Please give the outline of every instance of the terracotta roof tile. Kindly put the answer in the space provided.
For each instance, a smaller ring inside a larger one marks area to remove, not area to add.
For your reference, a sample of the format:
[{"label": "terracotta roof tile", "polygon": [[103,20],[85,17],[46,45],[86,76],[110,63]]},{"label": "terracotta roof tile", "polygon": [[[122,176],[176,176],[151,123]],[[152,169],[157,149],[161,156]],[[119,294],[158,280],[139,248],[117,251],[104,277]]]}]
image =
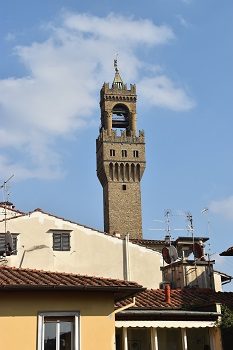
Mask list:
[{"label": "terracotta roof tile", "polygon": [[97,287],[104,287],[119,288],[129,288],[135,289],[142,290],[142,286],[134,282],[120,280],[107,278],[103,278],[91,276],[86,276],[69,273],[50,272],[39,270],[25,269],[2,266],[0,269],[0,289],[15,287],[21,288],[26,287],[30,287],[34,288],[41,287],[69,287],[73,287],[79,289],[90,287],[90,288]]},{"label": "terracotta roof tile", "polygon": [[[7,210],[20,214],[25,214],[25,213],[19,210],[14,208],[10,208],[6,207]],[[4,204],[0,204],[0,208],[5,210],[5,205]]]},{"label": "terracotta roof tile", "polygon": [[[173,309],[177,310],[180,309],[190,309],[198,307],[205,306],[217,303],[223,304],[228,306],[233,310],[233,292],[216,292],[210,289],[194,288],[187,288],[183,289],[175,289],[171,290],[171,303],[169,304],[165,302],[165,291],[162,289],[156,289],[146,290],[140,293],[136,297],[136,305],[133,309],[156,309],[154,310]],[[115,305],[117,308],[126,305],[131,302],[128,298],[122,302]]]}]

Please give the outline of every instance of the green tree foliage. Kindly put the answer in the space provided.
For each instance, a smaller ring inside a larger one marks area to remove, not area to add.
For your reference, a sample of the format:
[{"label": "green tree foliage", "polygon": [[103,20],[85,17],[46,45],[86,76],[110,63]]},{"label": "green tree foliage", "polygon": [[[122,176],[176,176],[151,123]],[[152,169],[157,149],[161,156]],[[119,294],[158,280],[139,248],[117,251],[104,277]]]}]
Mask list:
[{"label": "green tree foliage", "polygon": [[220,325],[221,329],[226,329],[233,328],[233,311],[226,306],[224,305],[223,304],[221,308],[222,310],[222,318],[220,322]]}]

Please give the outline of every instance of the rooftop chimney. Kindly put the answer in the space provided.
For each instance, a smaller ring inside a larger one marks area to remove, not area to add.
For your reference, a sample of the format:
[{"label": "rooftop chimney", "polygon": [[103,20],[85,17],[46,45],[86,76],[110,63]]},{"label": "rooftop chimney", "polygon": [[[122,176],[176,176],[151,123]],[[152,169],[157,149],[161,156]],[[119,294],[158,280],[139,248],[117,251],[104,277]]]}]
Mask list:
[{"label": "rooftop chimney", "polygon": [[0,202],[0,206],[5,208],[6,207],[8,209],[14,209],[15,207],[12,202],[6,201],[4,202]]},{"label": "rooftop chimney", "polygon": [[171,290],[170,285],[171,284],[167,283],[165,285],[164,291],[165,289],[165,302],[169,304],[171,304]]}]

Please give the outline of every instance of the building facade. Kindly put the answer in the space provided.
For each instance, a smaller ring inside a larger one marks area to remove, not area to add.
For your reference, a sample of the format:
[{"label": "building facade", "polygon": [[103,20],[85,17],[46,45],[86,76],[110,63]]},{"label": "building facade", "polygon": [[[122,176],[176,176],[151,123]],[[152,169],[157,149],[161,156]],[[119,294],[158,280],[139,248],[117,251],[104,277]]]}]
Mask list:
[{"label": "building facade", "polygon": [[138,284],[130,282],[69,274],[61,273],[55,273],[25,269],[19,269],[1,266],[0,271],[0,330],[1,348],[12,350],[22,349],[27,350],[35,349],[40,350],[94,350],[98,349],[105,350],[115,350],[115,316],[114,303],[143,289]]},{"label": "building facade", "polygon": [[[16,248],[12,255],[4,257],[3,262],[9,266],[25,268],[33,268],[51,271],[69,272],[89,275],[94,276],[115,278],[136,281],[146,287],[151,288],[158,288],[162,278],[162,272],[159,270],[162,263],[162,257],[160,253],[151,249],[130,242],[127,238],[116,237],[105,233],[45,212],[39,209],[29,213],[21,213],[15,216],[15,211],[12,217],[9,211],[6,226],[8,232],[9,230],[14,238],[14,248]],[[5,219],[0,222],[0,238],[5,238]]]}]

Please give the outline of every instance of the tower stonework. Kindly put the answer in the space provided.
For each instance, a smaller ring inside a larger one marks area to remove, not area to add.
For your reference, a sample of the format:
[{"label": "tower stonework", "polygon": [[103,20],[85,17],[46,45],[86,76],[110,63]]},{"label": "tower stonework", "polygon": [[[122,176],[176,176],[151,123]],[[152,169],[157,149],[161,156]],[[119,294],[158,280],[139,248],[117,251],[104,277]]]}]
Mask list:
[{"label": "tower stonework", "polygon": [[115,60],[115,76],[111,88],[108,83],[104,83],[100,93],[101,124],[99,136],[96,142],[97,166],[97,176],[103,188],[104,212],[104,231],[111,234],[119,234],[123,237],[127,234],[132,238],[142,238],[141,194],[140,183],[145,167],[145,148],[144,131],[136,131],[136,86],[131,84],[129,90],[123,82],[121,78]]}]

